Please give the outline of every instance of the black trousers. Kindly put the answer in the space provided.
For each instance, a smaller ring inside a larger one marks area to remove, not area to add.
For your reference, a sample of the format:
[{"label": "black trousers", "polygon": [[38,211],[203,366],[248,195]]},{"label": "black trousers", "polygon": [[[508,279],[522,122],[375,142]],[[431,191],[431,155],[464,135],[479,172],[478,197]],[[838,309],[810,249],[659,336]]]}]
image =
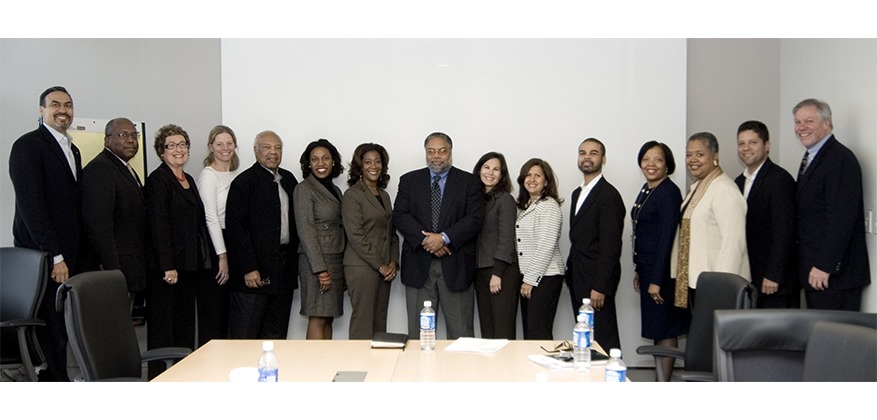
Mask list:
[{"label": "black trousers", "polygon": [[553,340],[553,326],[560,295],[563,287],[563,275],[556,276],[544,276],[539,283],[538,287],[533,288],[529,299],[521,298],[521,306],[524,340]]},{"label": "black trousers", "polygon": [[[38,318],[47,324],[43,327],[36,328],[38,341],[46,359],[47,369],[40,372],[38,378],[39,382],[66,382],[70,380],[67,371],[67,349],[68,339],[65,322],[64,313],[55,311],[55,297],[60,284],[49,279],[47,287],[38,312]],[[35,364],[41,363],[38,359],[33,359]]]},{"label": "black trousers", "polygon": [[506,267],[501,278],[501,291],[496,294],[491,294],[489,285],[492,275],[493,267],[481,268],[476,272],[475,287],[476,299],[482,338],[492,339],[497,338],[503,338],[512,340],[516,338],[517,311],[522,277],[519,271],[518,264],[516,263]]}]

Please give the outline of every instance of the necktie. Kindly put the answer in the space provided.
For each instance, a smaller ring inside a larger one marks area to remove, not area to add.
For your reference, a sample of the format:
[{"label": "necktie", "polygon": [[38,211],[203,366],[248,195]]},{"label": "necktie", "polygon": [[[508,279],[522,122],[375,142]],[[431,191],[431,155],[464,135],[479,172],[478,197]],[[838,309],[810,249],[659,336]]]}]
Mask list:
[{"label": "necktie", "polygon": [[142,186],[142,185],[139,178],[136,173],[130,165],[126,164],[126,167],[138,185],[138,186]]},{"label": "necktie", "polygon": [[808,165],[809,155],[809,151],[806,151],[801,161],[800,165],[797,179],[800,180],[806,169]]},{"label": "necktie", "polygon": [[436,232],[438,229],[439,218],[440,214],[441,200],[441,190],[439,185],[440,175],[434,175],[431,190],[431,205],[432,227],[433,232]]}]

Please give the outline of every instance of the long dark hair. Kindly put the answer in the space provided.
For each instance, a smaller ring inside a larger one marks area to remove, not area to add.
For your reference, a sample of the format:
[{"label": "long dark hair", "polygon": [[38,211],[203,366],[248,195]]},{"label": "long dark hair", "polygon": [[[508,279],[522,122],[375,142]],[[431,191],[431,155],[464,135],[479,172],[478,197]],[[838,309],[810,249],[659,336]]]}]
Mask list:
[{"label": "long dark hair", "polygon": [[519,175],[517,179],[519,190],[517,204],[520,209],[527,209],[530,198],[529,193],[524,186],[524,182],[529,171],[534,166],[539,166],[543,171],[547,184],[541,193],[540,197],[540,201],[551,197],[559,203],[563,202],[558,193],[556,176],[547,161],[537,158],[532,158],[525,163],[522,167]]},{"label": "long dark hair", "polygon": [[347,182],[350,187],[355,184],[362,178],[362,160],[365,154],[372,151],[377,152],[380,157],[382,166],[381,173],[377,183],[379,188],[384,189],[387,187],[390,177],[388,174],[389,156],[385,148],[379,144],[373,143],[364,143],[357,146],[353,154],[352,160],[349,164],[348,178]]},{"label": "long dark hair", "polygon": [[491,151],[483,155],[476,164],[473,170],[473,174],[480,179],[480,171],[483,165],[489,160],[494,158],[499,160],[501,168],[500,173],[500,178],[491,191],[487,191],[482,181],[482,188],[486,201],[490,201],[495,195],[502,193],[510,193],[512,188],[510,177],[505,159],[503,154],[493,151]]}]

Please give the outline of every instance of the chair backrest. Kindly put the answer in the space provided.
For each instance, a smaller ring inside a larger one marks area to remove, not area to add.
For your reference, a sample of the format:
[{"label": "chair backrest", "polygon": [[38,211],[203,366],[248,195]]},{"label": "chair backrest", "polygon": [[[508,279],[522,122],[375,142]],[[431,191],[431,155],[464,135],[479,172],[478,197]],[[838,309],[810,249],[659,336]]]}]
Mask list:
[{"label": "chair backrest", "polygon": [[[46,289],[50,271],[49,258],[46,252],[32,249],[15,247],[2,247],[0,251],[0,321],[36,319],[43,296]],[[0,339],[4,361],[9,358],[20,359],[18,340],[15,329],[9,328],[3,328]]]},{"label": "chair backrest", "polygon": [[854,382],[877,382],[877,329],[855,325],[819,321],[814,326],[807,345],[804,363],[803,381]]},{"label": "chair backrest", "polygon": [[131,319],[125,278],[120,270],[86,272],[70,278],[59,290],[57,298],[59,306],[63,304],[67,331],[73,353],[80,366],[82,376],[85,381],[92,381],[116,378],[138,378],[142,376],[141,356],[138,342]]},{"label": "chair backrest", "polygon": [[877,328],[877,314],[857,312],[804,309],[757,309],[748,311],[717,311],[715,317],[715,362],[718,381],[799,381],[803,380],[805,352],[814,326],[818,321],[824,321]]},{"label": "chair backrest", "polygon": [[715,311],[725,309],[748,309],[754,307],[754,303],[757,292],[754,286],[744,278],[736,274],[717,272],[702,272],[698,278],[696,300],[693,307],[692,318],[685,350],[685,371],[713,372],[713,320]]}]

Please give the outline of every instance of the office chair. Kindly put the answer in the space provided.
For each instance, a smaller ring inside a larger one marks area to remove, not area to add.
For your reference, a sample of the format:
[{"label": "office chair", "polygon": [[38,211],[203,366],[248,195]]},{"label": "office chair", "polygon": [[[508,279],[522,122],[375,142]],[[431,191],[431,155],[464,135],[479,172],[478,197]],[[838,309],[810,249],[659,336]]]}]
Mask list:
[{"label": "office chair", "polygon": [[[877,328],[877,314],[857,312],[804,309],[756,309],[748,311],[716,311],[715,320],[715,364],[718,381],[802,381],[805,369],[805,351],[816,323],[826,321],[872,328]],[[843,355],[838,347],[833,347],[832,351],[835,356]],[[876,360],[872,358],[872,367]]]},{"label": "office chair", "polygon": [[756,288],[744,278],[734,274],[717,272],[704,272],[699,275],[697,285],[697,299],[693,308],[691,323],[684,351],[674,348],[652,345],[637,347],[637,354],[652,355],[655,359],[657,379],[663,381],[664,376],[662,360],[666,357],[684,360],[684,370],[674,369],[670,380],[689,381],[716,381],[713,369],[713,314],[718,309],[748,309],[754,307],[757,294]]},{"label": "office chair", "polygon": [[43,364],[44,358],[36,336],[36,327],[44,326],[45,322],[36,318],[49,280],[50,266],[49,258],[46,252],[31,249],[14,247],[0,248],[0,367],[4,375],[12,379],[18,379],[21,375],[12,375],[7,372],[14,369],[21,372],[28,381],[37,381],[37,365]]},{"label": "office chair", "polygon": [[877,329],[856,325],[820,321],[815,324],[807,344],[804,360],[803,380],[810,382],[877,382]]},{"label": "office chair", "polygon": [[59,288],[56,303],[58,310],[63,310],[70,344],[81,371],[81,376],[84,381],[142,381],[142,363],[152,361],[165,361],[167,368],[190,353],[191,349],[174,347],[149,350],[141,354],[137,337],[131,320],[126,281],[120,270],[87,272],[74,276]]}]

